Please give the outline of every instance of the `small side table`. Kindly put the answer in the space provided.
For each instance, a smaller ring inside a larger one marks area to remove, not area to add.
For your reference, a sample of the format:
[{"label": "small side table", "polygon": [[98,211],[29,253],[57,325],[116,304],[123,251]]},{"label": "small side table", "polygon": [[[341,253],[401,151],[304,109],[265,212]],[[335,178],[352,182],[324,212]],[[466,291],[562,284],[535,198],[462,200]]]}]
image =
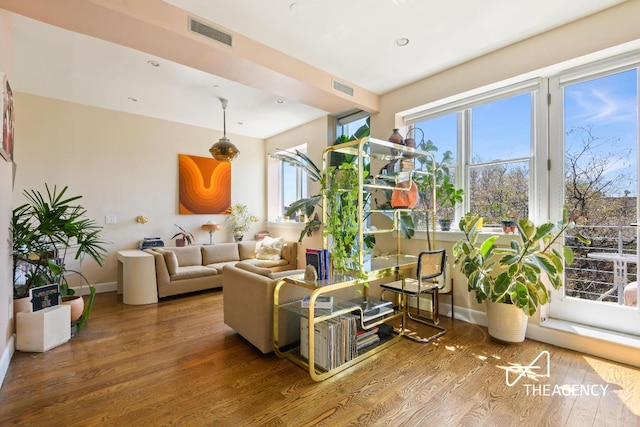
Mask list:
[{"label": "small side table", "polygon": [[123,300],[124,304],[135,305],[158,303],[154,256],[141,250],[124,250],[117,253],[118,265],[118,293],[123,295]]}]

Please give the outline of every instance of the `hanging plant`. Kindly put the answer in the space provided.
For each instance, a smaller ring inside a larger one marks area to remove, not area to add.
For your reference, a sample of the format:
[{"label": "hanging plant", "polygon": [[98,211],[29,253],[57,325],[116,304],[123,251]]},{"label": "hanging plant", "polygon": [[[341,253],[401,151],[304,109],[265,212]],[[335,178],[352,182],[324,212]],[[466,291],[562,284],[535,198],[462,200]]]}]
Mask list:
[{"label": "hanging plant", "polygon": [[[362,197],[358,184],[358,169],[356,163],[344,163],[337,167],[328,167],[326,174],[326,181],[323,186],[327,200],[326,213],[326,221],[323,232],[332,237],[329,250],[331,263],[333,270],[340,273],[355,275],[362,280],[367,278],[364,267],[359,261],[358,256],[359,251],[358,242],[359,225],[358,210],[359,197]],[[365,179],[367,172],[363,171]]]}]

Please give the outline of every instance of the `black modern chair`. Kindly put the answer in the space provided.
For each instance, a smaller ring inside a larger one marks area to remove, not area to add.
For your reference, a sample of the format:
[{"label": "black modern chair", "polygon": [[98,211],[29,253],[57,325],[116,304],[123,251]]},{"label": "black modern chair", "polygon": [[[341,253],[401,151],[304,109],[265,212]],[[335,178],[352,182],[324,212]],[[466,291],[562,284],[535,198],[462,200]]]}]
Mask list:
[{"label": "black modern chair", "polygon": [[[406,278],[403,289],[403,281],[400,280],[380,285],[383,299],[386,291],[403,294],[407,297],[405,300],[407,305],[407,316],[411,319],[437,329],[437,333],[429,337],[421,337],[417,338],[412,334],[406,336],[421,342],[429,342],[445,334],[446,329],[438,325],[439,321],[439,292],[444,286],[446,282],[446,274],[445,270],[446,260],[446,253],[444,247],[443,249],[423,251],[419,254],[416,274],[416,278]],[[425,317],[420,314],[420,297],[424,294],[431,294],[433,308],[431,317]],[[412,315],[410,306],[408,302],[409,297],[416,298],[416,313]],[[442,275],[442,281],[438,280]]]}]

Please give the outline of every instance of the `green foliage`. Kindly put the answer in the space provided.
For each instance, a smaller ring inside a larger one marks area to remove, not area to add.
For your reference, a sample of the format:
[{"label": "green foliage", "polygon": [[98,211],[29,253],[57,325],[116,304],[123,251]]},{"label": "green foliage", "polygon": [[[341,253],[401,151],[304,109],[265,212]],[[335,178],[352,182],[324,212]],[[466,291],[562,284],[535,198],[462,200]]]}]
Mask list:
[{"label": "green foliage", "polygon": [[[421,202],[425,210],[428,210],[431,205],[430,196],[434,183],[431,173],[433,172],[435,176],[435,185],[436,201],[438,205],[438,215],[443,219],[451,219],[453,212],[453,208],[458,204],[463,202],[464,190],[461,188],[456,188],[451,181],[451,173],[450,168],[454,166],[452,151],[447,151],[442,154],[442,158],[434,164],[421,158],[417,158],[422,167],[428,171],[429,175],[416,176],[414,180],[418,185],[421,198]],[[418,144],[417,149],[428,152],[434,155],[438,151],[438,147],[430,140],[426,140]]]},{"label": "green foliage", "polygon": [[[569,263],[574,259],[571,249],[563,245],[560,240],[565,231],[575,228],[574,218],[569,218],[565,208],[562,219],[555,224],[550,222],[537,226],[529,219],[519,219],[517,224],[519,240],[512,240],[509,246],[496,246],[497,235],[492,236],[480,243],[478,225],[481,216],[474,214],[467,214],[460,220],[459,227],[466,237],[454,245],[455,264],[468,279],[468,291],[474,291],[478,302],[489,300],[495,302],[511,303],[522,309],[529,317],[535,314],[539,305],[548,303],[549,294],[544,281],[545,277],[556,290],[562,286],[565,262]],[[584,237],[578,236],[582,240],[588,243]]]},{"label": "green foliage", "polygon": [[248,231],[251,222],[257,222],[258,218],[249,212],[249,210],[247,206],[243,204],[236,204],[231,207],[230,212],[228,216],[225,220],[225,222],[233,234],[240,234],[244,235]]},{"label": "green foliage", "polygon": [[[46,195],[35,190],[23,191],[27,202],[13,210],[11,227],[12,239],[12,251],[14,263],[14,298],[21,298],[27,296],[31,288],[53,283],[60,284],[61,295],[71,295],[75,292],[70,289],[64,277],[70,273],[78,274],[88,284],[87,279],[79,272],[67,269],[64,264],[68,248],[75,251],[74,259],[79,259],[84,256],[88,256],[102,266],[106,255],[105,246],[108,242],[102,239],[101,234],[102,228],[93,220],[86,217],[86,209],[76,203],[82,196],[66,196],[67,186],[58,192],[57,186],[52,189],[45,183]],[[23,283],[16,283],[16,268],[25,262],[29,267]],[[94,287],[89,285],[90,291]]]},{"label": "green foliage", "polygon": [[[358,166],[354,163],[344,163],[337,167],[329,167],[326,172],[326,181],[324,186],[327,203],[326,210],[326,223],[323,231],[325,235],[331,235],[330,258],[334,271],[355,274],[362,279],[366,279],[364,267],[358,260],[358,235],[359,231],[358,204],[361,193],[358,183]],[[362,172],[366,175],[366,171]]]},{"label": "green foliage", "polygon": [[188,245],[194,244],[195,238],[192,233],[191,233],[180,226],[176,224],[174,224],[180,231],[173,235],[170,239],[175,239],[173,238],[179,237],[185,240]]}]

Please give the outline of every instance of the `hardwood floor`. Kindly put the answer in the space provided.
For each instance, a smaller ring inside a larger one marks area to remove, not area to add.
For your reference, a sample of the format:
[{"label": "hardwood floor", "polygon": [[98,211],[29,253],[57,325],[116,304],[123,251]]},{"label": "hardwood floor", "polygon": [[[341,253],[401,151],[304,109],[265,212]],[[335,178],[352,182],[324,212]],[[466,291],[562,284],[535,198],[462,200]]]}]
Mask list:
[{"label": "hardwood floor", "polygon": [[[0,392],[0,425],[67,426],[237,426],[241,425],[280,426],[388,426],[640,426],[640,369],[528,340],[522,345],[505,346],[489,340],[485,328],[445,318],[441,322],[450,331],[437,341],[426,345],[405,339],[358,365],[323,382],[315,384],[301,368],[272,354],[263,355],[223,323],[221,290],[163,300],[158,305],[128,306],[114,293],[98,294],[88,327],[68,343],[44,353],[15,353]],[[523,378],[511,388],[505,384],[505,369],[516,364],[530,364],[543,349],[550,353],[550,378]]]}]

